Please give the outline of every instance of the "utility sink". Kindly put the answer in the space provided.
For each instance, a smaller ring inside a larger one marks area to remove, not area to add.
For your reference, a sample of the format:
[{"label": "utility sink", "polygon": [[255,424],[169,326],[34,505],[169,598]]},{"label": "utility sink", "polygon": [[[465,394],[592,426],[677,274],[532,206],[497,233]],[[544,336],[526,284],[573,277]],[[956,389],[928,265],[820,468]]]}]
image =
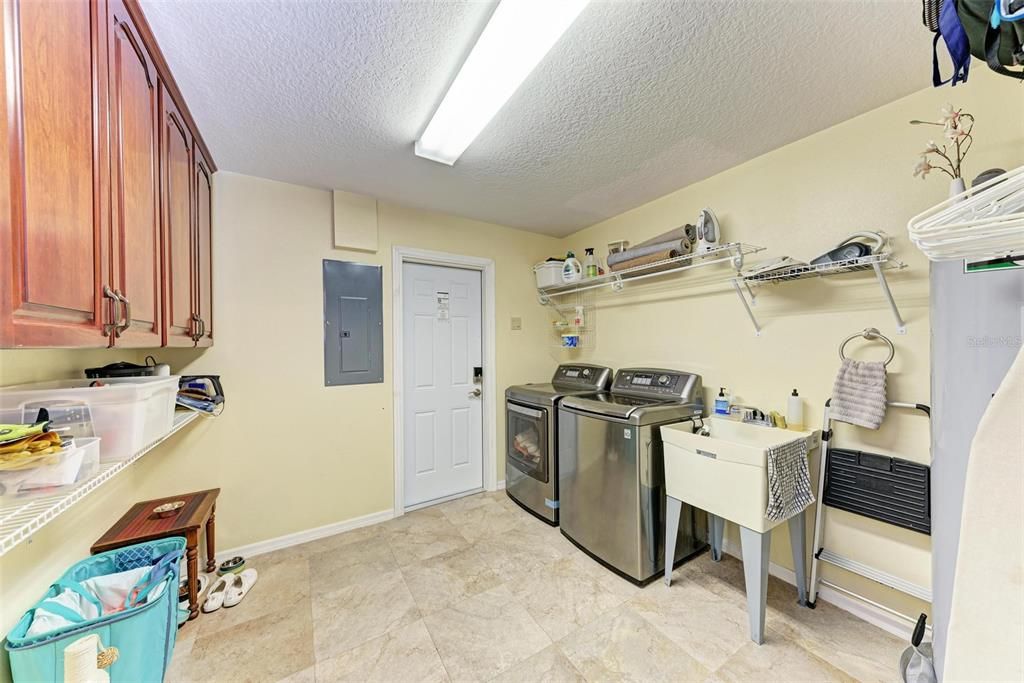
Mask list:
[{"label": "utility sink", "polygon": [[767,427],[725,418],[704,418],[705,436],[693,432],[689,422],[662,427],[666,489],[668,495],[759,533],[764,533],[780,523],[765,519],[764,514],[767,504],[767,449],[801,438],[807,441],[808,455],[820,446],[820,430],[799,431]]},{"label": "utility sink", "polygon": [[[798,603],[806,606],[806,533],[805,510],[793,515],[788,520],[772,521],[764,517],[768,494],[767,471],[767,450],[797,439],[806,439],[808,453],[820,447],[820,431],[798,431],[773,428],[722,418],[704,418],[704,428],[694,434],[689,423],[662,427],[666,497],[666,557],[672,557],[683,501],[708,513],[713,560],[720,561],[725,520],[739,525],[751,639],[758,644],[764,643],[768,569],[769,565],[771,530],[784,521],[788,524],[794,563]],[[666,562],[665,581],[671,586],[672,562]]]}]

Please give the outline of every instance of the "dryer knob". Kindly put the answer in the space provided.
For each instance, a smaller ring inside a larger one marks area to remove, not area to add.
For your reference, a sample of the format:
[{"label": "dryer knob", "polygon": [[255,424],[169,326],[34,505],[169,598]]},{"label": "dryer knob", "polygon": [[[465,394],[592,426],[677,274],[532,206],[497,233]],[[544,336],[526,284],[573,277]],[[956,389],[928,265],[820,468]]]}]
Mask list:
[{"label": "dryer knob", "polygon": [[658,383],[663,386],[664,386],[668,385],[670,377],[666,375],[661,375],[658,379]]}]

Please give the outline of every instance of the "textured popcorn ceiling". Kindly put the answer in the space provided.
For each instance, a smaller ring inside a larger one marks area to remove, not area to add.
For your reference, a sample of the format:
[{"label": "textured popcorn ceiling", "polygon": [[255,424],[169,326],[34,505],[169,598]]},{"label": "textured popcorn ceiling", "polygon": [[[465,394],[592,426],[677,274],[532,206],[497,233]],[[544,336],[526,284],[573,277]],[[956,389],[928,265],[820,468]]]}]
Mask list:
[{"label": "textured popcorn ceiling", "polygon": [[143,0],[144,10],[220,169],[319,187],[345,189],[420,208],[439,210],[555,235],[567,234],[925,87],[930,83],[930,36],[919,23],[920,3],[913,0],[709,0],[593,2],[452,168],[414,157],[413,145],[493,9],[494,2],[247,0]]}]

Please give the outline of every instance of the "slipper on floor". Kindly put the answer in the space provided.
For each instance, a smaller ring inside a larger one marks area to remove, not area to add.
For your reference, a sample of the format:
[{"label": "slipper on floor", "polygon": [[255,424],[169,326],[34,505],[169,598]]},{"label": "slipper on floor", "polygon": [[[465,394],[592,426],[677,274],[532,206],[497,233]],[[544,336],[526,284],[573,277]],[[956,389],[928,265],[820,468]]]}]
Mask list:
[{"label": "slipper on floor", "polygon": [[258,578],[258,572],[254,569],[250,568],[243,571],[239,574],[235,575],[235,578],[226,591],[223,603],[224,607],[231,607],[235,606],[241,602],[256,582]]},{"label": "slipper on floor", "polygon": [[209,613],[215,611],[225,604],[226,599],[230,585],[233,581],[233,577],[220,577],[211,587],[202,606],[202,612]]}]

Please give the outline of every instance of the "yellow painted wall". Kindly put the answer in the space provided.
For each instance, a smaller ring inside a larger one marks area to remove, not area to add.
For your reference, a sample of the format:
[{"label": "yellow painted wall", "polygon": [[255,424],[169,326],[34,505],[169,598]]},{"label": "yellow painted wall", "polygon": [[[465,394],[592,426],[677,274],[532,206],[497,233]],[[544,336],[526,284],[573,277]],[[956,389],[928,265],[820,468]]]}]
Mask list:
[{"label": "yellow painted wall", "polygon": [[[215,175],[214,221],[216,345],[208,350],[153,350],[178,373],[221,373],[229,403],[220,418],[195,422],[0,560],[0,628],[5,632],[65,566],[88,554],[88,547],[136,500],[213,487],[222,488],[218,509],[218,547],[226,549],[391,509],[393,494],[391,322],[391,246],[399,245],[494,259],[496,265],[497,387],[550,378],[558,351],[545,344],[546,313],[536,304],[531,266],[557,250],[556,239],[485,223],[379,203],[380,249],[376,254],[333,250],[331,192],[223,172]],[[321,260],[326,258],[384,265],[385,377],[381,384],[327,388],[323,387]],[[139,361],[148,352],[100,351],[0,351],[0,385],[79,375],[81,368],[122,359]],[[498,428],[498,478],[503,480],[504,406],[490,406]],[[523,330],[511,331],[510,317],[523,317]]]},{"label": "yellow painted wall", "polygon": [[[895,238],[895,250],[908,268],[891,276],[890,284],[907,324],[907,335],[897,336],[894,321],[871,273],[763,287],[754,310],[764,328],[758,338],[725,277],[731,273],[726,266],[628,285],[623,293],[597,295],[596,346],[591,350],[564,353],[615,367],[649,365],[690,370],[702,374],[708,402],[722,385],[742,403],[785,412],[787,394],[796,386],[805,399],[805,419],[817,429],[838,365],[837,348],[843,337],[875,325],[895,342],[898,354],[889,369],[890,399],[929,403],[928,261],[906,239],[907,219],[947,196],[948,184],[938,173],[924,181],[910,177],[917,155],[930,137],[940,139],[941,129],[906,125],[910,119],[937,119],[940,106],[949,100],[976,115],[976,142],[965,164],[969,178],[989,167],[1015,168],[1024,161],[1024,94],[1016,84],[978,68],[967,84],[951,89],[922,91],[777,150],[567,237],[562,246],[581,254],[586,246],[605,256],[608,242],[624,238],[634,243],[696,219],[701,207],[710,206],[718,215],[726,241],[739,241],[768,247],[748,260],[785,255],[808,261],[856,230],[883,230]],[[929,537],[831,509],[825,538],[830,549],[922,585],[930,585]],[[837,444],[893,454],[920,462],[929,463],[928,422],[917,414],[893,415],[877,433],[844,425],[837,429]],[[825,567],[824,577],[913,616],[928,606],[833,567]],[[784,525],[773,537],[773,562],[793,567]],[[878,358],[883,350],[866,349],[853,357]],[[738,534],[730,528],[730,539],[738,545]]]},{"label": "yellow painted wall", "polygon": [[[195,423],[0,560],[0,629],[6,630],[62,568],[86,554],[89,545],[135,500],[214,486],[223,488],[218,517],[220,547],[229,548],[389,509],[392,505],[391,246],[400,245],[493,258],[497,265],[497,387],[547,378],[557,360],[590,358],[617,367],[645,364],[684,368],[703,374],[707,387],[726,386],[743,402],[780,410],[794,385],[805,397],[809,421],[817,422],[837,365],[836,345],[843,336],[869,325],[878,326],[899,344],[890,378],[893,398],[928,401],[927,262],[906,242],[906,218],[945,196],[943,179],[913,180],[909,171],[931,131],[905,125],[910,118],[931,118],[949,97],[978,115],[978,141],[967,165],[972,174],[991,166],[1015,167],[1024,156],[1021,91],[979,69],[969,83],[952,90],[924,91],[795,143],[561,240],[487,224],[380,203],[380,251],[375,254],[332,250],[332,193],[222,172],[214,177],[216,347],[206,351],[159,351],[177,372],[220,372],[230,401],[221,419]],[[893,290],[908,322],[908,334],[899,338],[873,279],[863,274],[840,280],[789,284],[763,293],[757,309],[766,330],[756,339],[734,294],[721,282],[683,289],[697,274],[600,298],[595,350],[574,353],[553,351],[548,312],[535,302],[530,265],[551,253],[604,244],[620,237],[634,242],[693,219],[705,204],[716,209],[727,239],[766,245],[768,254],[810,258],[856,229],[884,229],[897,238],[897,250],[909,268],[892,276]],[[385,383],[332,389],[322,387],[320,270],[323,257],[384,265]],[[924,537],[836,512],[829,528],[830,547],[916,581],[928,583],[928,542]],[[77,375],[80,368],[121,359],[139,360],[145,353],[116,351],[0,351],[0,385]],[[894,418],[877,434],[841,429],[839,441],[927,462],[927,425],[916,416]],[[825,574],[910,614],[922,606],[839,572]],[[778,537],[772,558],[791,567],[785,536]],[[505,420],[496,408],[500,462]],[[523,331],[510,331],[511,316],[523,317]]]}]

